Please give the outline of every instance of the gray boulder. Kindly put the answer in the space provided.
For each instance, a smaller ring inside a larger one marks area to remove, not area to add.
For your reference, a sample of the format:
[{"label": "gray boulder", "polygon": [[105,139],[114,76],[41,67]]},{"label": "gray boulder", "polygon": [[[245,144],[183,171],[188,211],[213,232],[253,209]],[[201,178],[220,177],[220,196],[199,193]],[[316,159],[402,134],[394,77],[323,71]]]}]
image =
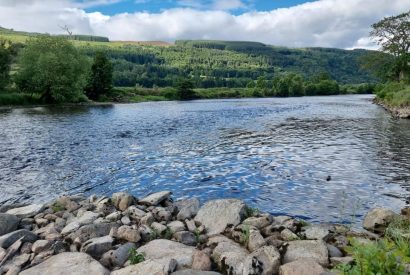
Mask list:
[{"label": "gray boulder", "polygon": [[221,275],[221,274],[216,272],[210,271],[202,271],[190,269],[185,269],[187,270],[182,270],[171,273],[171,275]]},{"label": "gray boulder", "polygon": [[118,192],[120,193],[114,193],[112,196],[112,200],[116,208],[122,211],[124,211],[130,206],[134,203],[135,200],[133,196],[127,193],[123,192]]},{"label": "gray boulder", "polygon": [[185,230],[185,226],[183,222],[179,221],[174,221],[172,222],[171,222],[167,225],[173,233],[180,232],[178,231],[183,231]]},{"label": "gray boulder", "polygon": [[368,230],[373,232],[382,233],[383,233],[385,229],[391,221],[393,221],[398,215],[392,211],[384,208],[375,208],[368,212],[364,219],[363,223],[363,227]]},{"label": "gray boulder", "polygon": [[165,200],[169,198],[172,193],[173,192],[167,191],[161,191],[163,192],[159,192],[151,194],[148,196],[140,200],[139,199],[139,204],[141,204],[151,206],[155,206],[159,204]]},{"label": "gray boulder", "polygon": [[208,245],[216,245],[216,246],[212,253],[212,257],[214,261],[222,272],[224,274],[242,274],[244,267],[244,261],[250,253],[245,249],[235,242],[229,239],[224,236],[216,236],[208,239]]},{"label": "gray boulder", "polygon": [[1,213],[0,214],[0,236],[1,236],[16,230],[19,224],[20,220],[17,216],[9,214]]},{"label": "gray boulder", "polygon": [[250,217],[246,219],[242,222],[243,224],[248,225],[255,227],[260,230],[261,229],[271,224],[273,220],[271,216],[269,215],[265,216],[259,217]]},{"label": "gray boulder", "polygon": [[84,253],[71,252],[67,252],[56,255],[37,265],[21,272],[20,275],[70,275],[77,274],[108,275],[111,273],[102,266],[99,262],[95,260],[90,256]]},{"label": "gray boulder", "polygon": [[211,200],[201,207],[196,216],[194,220],[200,223],[205,226],[208,235],[213,235],[222,233],[228,225],[236,226],[241,222],[244,216],[245,210],[245,205],[242,201],[235,199],[222,199],[218,200]]},{"label": "gray boulder", "polygon": [[22,230],[15,231],[7,234],[0,237],[0,247],[6,249],[9,247],[18,240],[21,239],[22,242],[35,242],[38,238],[38,236],[32,232],[25,229],[20,229]]},{"label": "gray boulder", "polygon": [[134,227],[124,225],[124,226],[119,227],[117,233],[116,237],[120,239],[125,240],[131,242],[137,242],[141,239],[140,232],[136,229],[132,228]]},{"label": "gray boulder", "polygon": [[37,204],[34,204],[30,205],[11,209],[6,212],[8,214],[14,215],[21,219],[33,217],[39,213],[44,209],[44,205]]},{"label": "gray boulder", "polygon": [[174,237],[177,241],[186,245],[193,246],[195,246],[197,243],[195,235],[191,232],[187,231],[181,231],[174,233]]},{"label": "gray boulder", "polygon": [[122,267],[129,258],[129,254],[131,249],[136,249],[136,245],[133,243],[127,243],[122,245],[115,250],[108,251],[108,252],[104,254],[101,261],[105,266]]},{"label": "gray boulder", "polygon": [[113,238],[110,236],[103,236],[105,237],[94,238],[87,241],[82,245],[81,251],[86,253],[90,255],[94,258],[99,259],[104,253],[108,251],[112,248]]},{"label": "gray boulder", "polygon": [[311,259],[323,266],[327,266],[329,262],[328,261],[329,256],[328,255],[328,250],[325,242],[318,240],[319,241],[311,240],[300,240],[296,241],[289,242],[286,253],[285,254],[283,260],[284,263],[289,263],[301,259]]},{"label": "gray boulder", "polygon": [[196,215],[199,209],[199,200],[196,198],[191,198],[193,199],[182,200],[175,203],[179,211],[177,215],[177,219],[181,221],[192,218]]},{"label": "gray boulder", "polygon": [[194,247],[188,246],[177,242],[164,239],[158,239],[154,240],[139,248],[137,252],[144,253],[147,259],[174,259],[177,261],[178,269],[187,268],[191,267],[193,261],[193,257],[196,250]]}]

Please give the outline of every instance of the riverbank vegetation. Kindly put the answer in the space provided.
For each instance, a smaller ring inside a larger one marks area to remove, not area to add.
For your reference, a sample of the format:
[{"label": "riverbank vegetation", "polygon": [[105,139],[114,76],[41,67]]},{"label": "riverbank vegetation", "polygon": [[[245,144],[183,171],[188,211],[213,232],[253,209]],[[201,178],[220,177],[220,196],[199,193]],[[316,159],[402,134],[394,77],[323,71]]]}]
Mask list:
[{"label": "riverbank vegetation", "polygon": [[[389,55],[381,55],[377,58],[368,58],[366,66],[373,69],[374,72],[387,82],[377,90],[377,97],[376,101],[380,103],[392,111],[398,108],[405,108],[402,110],[408,110],[410,107],[410,21],[410,11],[399,15],[385,18],[377,23],[373,24],[371,35],[380,46],[382,51]],[[410,111],[399,111],[401,117],[410,117]]]}]

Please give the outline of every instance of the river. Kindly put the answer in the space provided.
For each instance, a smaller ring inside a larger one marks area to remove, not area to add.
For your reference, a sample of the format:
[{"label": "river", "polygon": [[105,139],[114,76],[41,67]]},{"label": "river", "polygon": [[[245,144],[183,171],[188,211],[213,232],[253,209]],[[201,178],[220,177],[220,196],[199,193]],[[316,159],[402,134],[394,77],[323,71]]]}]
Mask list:
[{"label": "river", "polygon": [[371,95],[352,96],[211,100],[183,102],[153,102],[93,107],[44,107],[0,110],[0,203],[48,201],[63,193],[108,194],[119,191],[127,191],[139,197],[155,191],[171,190],[176,198],[196,196],[203,201],[215,198],[240,198],[252,206],[274,214],[286,214],[305,218],[314,222],[359,222],[370,207],[384,206],[397,211],[410,201],[410,120],[394,120],[381,108],[371,103]]}]

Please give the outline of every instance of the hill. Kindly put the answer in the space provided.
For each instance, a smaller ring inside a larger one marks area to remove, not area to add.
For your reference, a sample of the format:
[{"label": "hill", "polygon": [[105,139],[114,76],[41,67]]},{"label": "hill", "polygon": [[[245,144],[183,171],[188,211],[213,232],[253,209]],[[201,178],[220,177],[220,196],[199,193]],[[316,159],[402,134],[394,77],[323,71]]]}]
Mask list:
[{"label": "hill", "polygon": [[[194,40],[185,40],[177,41],[173,44],[159,41],[110,41],[105,37],[82,35],[74,35],[69,37],[83,52],[91,57],[97,51],[105,51],[114,64],[114,81],[116,86],[127,86],[160,87],[173,86],[180,77],[190,77],[199,88],[223,87],[245,87],[249,81],[254,80],[261,76],[265,76],[269,80],[276,76],[291,72],[300,73],[307,79],[324,72],[328,73],[331,77],[341,83],[354,84],[378,81],[373,76],[360,68],[360,58],[369,52],[365,50],[348,50],[328,48],[291,48],[277,47],[256,42]],[[0,28],[0,37],[19,43],[24,43],[28,38],[45,34],[22,32]]]}]

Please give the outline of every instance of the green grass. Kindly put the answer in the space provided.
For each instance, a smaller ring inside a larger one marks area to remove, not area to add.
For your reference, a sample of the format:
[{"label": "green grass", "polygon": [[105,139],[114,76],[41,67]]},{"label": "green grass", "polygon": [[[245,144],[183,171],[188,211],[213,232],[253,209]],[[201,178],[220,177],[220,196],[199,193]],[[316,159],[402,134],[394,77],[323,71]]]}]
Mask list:
[{"label": "green grass", "polygon": [[377,96],[378,100],[379,100],[391,107],[409,107],[410,105],[410,85],[404,83],[392,82],[381,86],[377,92]]},{"label": "green grass", "polygon": [[33,105],[40,104],[42,103],[39,96],[38,95],[34,95],[19,93],[11,92],[13,93],[0,93],[0,106],[12,106]]}]

